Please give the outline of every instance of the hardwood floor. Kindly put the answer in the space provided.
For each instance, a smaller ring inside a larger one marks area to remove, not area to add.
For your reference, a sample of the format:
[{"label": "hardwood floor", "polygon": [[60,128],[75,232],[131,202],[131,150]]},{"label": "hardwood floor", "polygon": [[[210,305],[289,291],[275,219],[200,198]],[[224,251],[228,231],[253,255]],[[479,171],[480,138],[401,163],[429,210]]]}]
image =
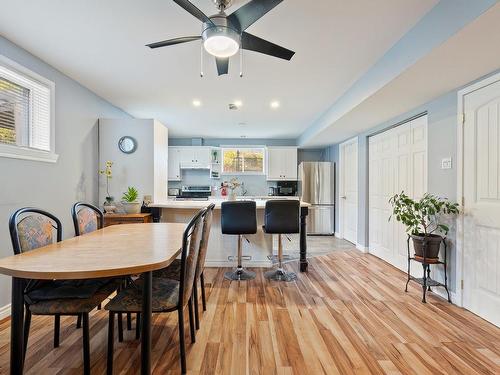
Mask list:
[{"label": "hardwood floor", "polygon": [[[408,293],[404,293],[405,275],[377,258],[352,250],[343,249],[310,260],[309,274],[300,274],[297,282],[289,284],[265,281],[262,268],[257,270],[257,279],[250,282],[230,282],[223,279],[224,269],[208,269],[206,279],[209,296],[207,311],[203,315],[196,343],[192,346],[187,331],[188,355],[188,374],[274,374],[278,375],[355,374],[500,374],[500,330],[474,315],[430,294],[427,304],[421,304],[421,288],[412,282]],[[61,324],[61,347],[52,349],[53,318],[34,317],[26,362],[26,374],[82,374],[81,330],[75,329],[75,318],[63,318]],[[155,374],[179,374],[177,314],[162,314],[154,317],[152,362]],[[103,311],[94,311],[91,317],[91,346],[92,374],[105,374],[106,360],[107,314]],[[115,344],[115,374],[137,374],[140,369],[140,347],[133,331],[125,331],[125,342]],[[0,323],[0,374],[8,373],[9,359],[9,319]],[[297,262],[286,265],[297,272]]]}]

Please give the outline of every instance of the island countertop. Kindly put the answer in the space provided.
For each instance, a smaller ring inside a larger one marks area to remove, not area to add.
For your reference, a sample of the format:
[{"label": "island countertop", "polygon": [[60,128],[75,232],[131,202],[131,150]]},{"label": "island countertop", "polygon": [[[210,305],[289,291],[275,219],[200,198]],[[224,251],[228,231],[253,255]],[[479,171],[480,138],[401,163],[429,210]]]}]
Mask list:
[{"label": "island countertop", "polygon": [[[168,199],[167,201],[161,202],[155,202],[148,207],[161,208],[188,209],[202,209],[209,205],[213,203],[215,204],[215,209],[221,209],[221,203],[229,200],[224,198],[214,197],[209,197],[209,200],[188,200],[190,199],[182,200]],[[298,197],[252,197],[249,196],[245,197],[238,197],[237,199],[238,201],[247,200],[251,200],[256,202],[256,209],[264,209],[267,200],[276,199],[291,199],[298,200]],[[309,207],[310,205],[308,202],[300,202],[301,207]]]}]

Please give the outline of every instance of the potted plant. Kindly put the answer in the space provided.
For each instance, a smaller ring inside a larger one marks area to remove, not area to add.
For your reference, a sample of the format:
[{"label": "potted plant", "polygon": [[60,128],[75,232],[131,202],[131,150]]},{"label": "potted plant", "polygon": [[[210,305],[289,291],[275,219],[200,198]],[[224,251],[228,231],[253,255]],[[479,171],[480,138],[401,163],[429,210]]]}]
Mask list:
[{"label": "potted plant", "polygon": [[114,198],[110,195],[109,190],[110,180],[112,177],[112,168],[113,162],[111,161],[106,161],[104,170],[99,170],[99,174],[104,175],[106,178],[106,194],[105,201],[103,204],[104,211],[108,213],[112,213],[116,210],[116,206],[113,204],[114,200]]},{"label": "potted plant", "polygon": [[141,204],[140,203],[137,199],[138,197],[138,191],[136,188],[132,187],[128,187],[127,191],[123,193],[122,199],[122,203],[125,211],[126,213],[131,214],[139,213]]},{"label": "potted plant", "polygon": [[394,218],[406,226],[406,232],[411,236],[414,246],[415,256],[424,257],[424,246],[425,248],[425,258],[438,258],[440,246],[443,236],[446,236],[449,231],[449,227],[441,221],[445,215],[455,215],[459,213],[458,203],[451,202],[447,199],[438,197],[434,195],[426,193],[420,200],[416,201],[407,196],[404,191],[399,194],[394,195],[389,201],[393,208],[393,212],[389,219]]}]

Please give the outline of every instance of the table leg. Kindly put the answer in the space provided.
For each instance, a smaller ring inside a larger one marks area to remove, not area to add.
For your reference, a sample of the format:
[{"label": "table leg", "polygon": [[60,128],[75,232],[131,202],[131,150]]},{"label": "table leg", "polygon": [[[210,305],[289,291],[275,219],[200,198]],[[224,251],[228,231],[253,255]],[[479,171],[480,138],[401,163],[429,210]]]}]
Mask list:
[{"label": "table leg", "polygon": [[307,272],[308,268],[307,253],[307,237],[306,222],[306,218],[308,214],[308,207],[302,207],[300,213],[300,272]]},{"label": "table leg", "polygon": [[152,272],[147,272],[143,274],[144,281],[143,286],[142,317],[141,322],[142,326],[141,347],[141,375],[151,375],[151,331],[152,309]]},{"label": "table leg", "polygon": [[21,375],[23,372],[24,359],[23,361],[23,339],[24,317],[24,303],[23,299],[24,279],[12,277],[12,289],[11,312],[11,333],[10,356],[10,375]]}]

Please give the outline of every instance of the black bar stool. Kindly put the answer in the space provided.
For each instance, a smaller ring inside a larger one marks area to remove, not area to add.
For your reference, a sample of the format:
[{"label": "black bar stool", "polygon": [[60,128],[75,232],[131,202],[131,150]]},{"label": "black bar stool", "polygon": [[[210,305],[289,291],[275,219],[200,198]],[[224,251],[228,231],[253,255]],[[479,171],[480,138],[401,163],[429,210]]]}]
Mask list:
[{"label": "black bar stool", "polygon": [[286,272],[282,265],[283,257],[282,234],[300,233],[299,225],[300,217],[300,202],[297,200],[270,200],[266,202],[264,224],[263,229],[265,233],[272,234],[278,234],[278,268],[275,270],[269,271],[265,273],[265,278],[278,281],[292,281],[298,278],[294,272]]},{"label": "black bar stool", "polygon": [[257,231],[256,208],[256,203],[253,201],[228,201],[221,204],[221,228],[223,234],[238,235],[238,251],[237,260],[238,264],[236,270],[224,273],[225,278],[231,280],[249,280],[255,278],[255,273],[242,268],[242,243],[243,235],[248,234],[255,234]]}]

